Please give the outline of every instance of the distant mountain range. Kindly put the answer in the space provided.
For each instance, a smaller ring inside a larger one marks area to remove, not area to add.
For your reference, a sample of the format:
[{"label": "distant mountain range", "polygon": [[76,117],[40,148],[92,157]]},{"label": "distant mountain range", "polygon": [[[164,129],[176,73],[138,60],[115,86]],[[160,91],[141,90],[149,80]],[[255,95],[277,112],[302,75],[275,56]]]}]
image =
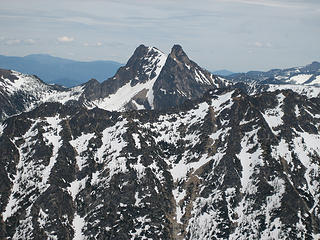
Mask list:
[{"label": "distant mountain range", "polygon": [[236,82],[242,82],[251,83],[253,82],[261,84],[282,84],[305,85],[320,85],[320,63],[315,61],[305,66],[288,68],[286,69],[273,69],[265,72],[261,71],[250,71],[246,73],[237,73],[226,76],[227,79]]},{"label": "distant mountain range", "polygon": [[221,76],[228,76],[236,73],[233,72],[225,69],[221,69],[223,70],[217,70],[212,72],[213,74]]},{"label": "distant mountain range", "polygon": [[36,75],[47,83],[52,84],[53,83],[68,87],[79,85],[93,78],[102,81],[114,75],[118,69],[123,64],[113,61],[98,61],[84,62],[55,57],[45,54],[34,54],[32,55],[28,55],[24,57],[16,57],[0,55],[0,68],[5,69],[10,69],[29,74]]}]

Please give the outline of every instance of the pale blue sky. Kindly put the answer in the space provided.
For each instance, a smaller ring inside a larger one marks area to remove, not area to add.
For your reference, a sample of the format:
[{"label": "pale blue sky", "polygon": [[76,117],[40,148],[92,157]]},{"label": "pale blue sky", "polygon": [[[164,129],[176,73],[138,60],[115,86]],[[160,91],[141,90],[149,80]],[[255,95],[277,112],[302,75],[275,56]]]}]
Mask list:
[{"label": "pale blue sky", "polygon": [[125,63],[137,46],[141,44],[157,47],[168,54],[173,44],[181,44],[189,56],[200,65],[210,70],[227,69],[234,71],[263,70],[303,65],[316,61],[320,61],[320,0],[197,0],[164,0],[160,1],[142,0],[42,0],[0,0],[1,5],[0,12],[0,54],[20,56],[35,53],[47,53],[55,56],[79,60],[113,60]]}]

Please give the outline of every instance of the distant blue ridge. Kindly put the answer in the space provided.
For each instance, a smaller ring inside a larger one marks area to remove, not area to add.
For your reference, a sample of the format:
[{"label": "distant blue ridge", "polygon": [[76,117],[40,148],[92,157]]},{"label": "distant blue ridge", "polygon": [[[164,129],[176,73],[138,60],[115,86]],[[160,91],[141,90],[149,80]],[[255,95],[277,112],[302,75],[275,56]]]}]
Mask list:
[{"label": "distant blue ridge", "polygon": [[223,76],[228,76],[233,74],[235,73],[228,70],[223,69],[223,70],[212,71],[213,74]]},{"label": "distant blue ridge", "polygon": [[68,87],[79,85],[93,78],[101,82],[111,77],[115,74],[119,67],[123,66],[123,64],[113,61],[97,61],[85,62],[77,61],[56,57],[46,54],[34,54],[23,57],[16,57],[0,55],[0,68],[5,69],[15,70],[22,73],[35,75],[45,82],[51,84],[57,84]]}]

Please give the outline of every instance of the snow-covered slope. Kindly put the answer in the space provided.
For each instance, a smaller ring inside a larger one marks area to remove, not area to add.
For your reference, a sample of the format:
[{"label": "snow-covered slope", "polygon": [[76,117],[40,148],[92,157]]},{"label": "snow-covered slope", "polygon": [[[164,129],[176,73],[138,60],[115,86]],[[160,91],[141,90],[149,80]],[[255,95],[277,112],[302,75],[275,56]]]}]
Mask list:
[{"label": "snow-covered slope", "polygon": [[[144,109],[146,105],[153,109],[153,102],[154,98],[153,91],[153,86],[166,62],[167,56],[159,50],[153,47],[147,47],[146,51],[140,59],[135,59],[134,62],[130,61],[118,74],[111,79],[107,80],[106,84],[117,84],[117,82],[122,81],[125,85],[120,86],[115,92],[103,97],[91,101],[87,103],[88,108],[97,107],[111,111],[114,110],[124,110],[127,108]],[[139,67],[135,66],[140,63]],[[143,104],[141,101],[143,98]]]},{"label": "snow-covered slope", "polygon": [[0,97],[1,101],[0,106],[0,121],[4,119],[8,116],[19,113],[24,111],[28,111],[45,102],[57,102],[64,103],[71,100],[78,100],[83,91],[83,86],[74,87],[69,89],[54,85],[49,85],[45,83],[35,76],[23,74],[15,71],[4,70],[0,70]]},{"label": "snow-covered slope", "polygon": [[268,91],[272,91],[289,89],[302,95],[304,95],[310,98],[319,97],[320,97],[320,86],[313,86],[297,85],[293,85],[289,84],[283,85],[270,84],[266,87],[268,87]]},{"label": "snow-covered slope", "polygon": [[250,82],[252,83],[237,83],[233,86],[244,90],[247,94],[252,95],[258,94],[264,92],[273,92],[277,90],[291,90],[299,94],[304,95],[309,98],[311,98],[320,97],[320,86],[309,86],[303,85],[283,84],[261,84],[254,82]]},{"label": "snow-covered slope", "polygon": [[255,96],[249,96],[236,89],[216,89],[207,93],[202,99],[174,109],[160,112],[152,111],[109,112],[97,108],[89,110],[78,105],[51,103],[44,104],[32,111],[9,118],[1,125],[0,148],[0,213],[0,235],[15,239],[167,239],[320,239],[320,163],[319,157],[320,99],[316,98],[312,100],[288,90],[261,93]]},{"label": "snow-covered slope", "polygon": [[225,77],[228,79],[235,82],[256,82],[264,84],[288,84],[307,85],[320,86],[320,62],[314,62],[310,64],[305,66],[285,69],[274,69],[266,72],[256,71],[252,71],[245,73],[238,73]]}]

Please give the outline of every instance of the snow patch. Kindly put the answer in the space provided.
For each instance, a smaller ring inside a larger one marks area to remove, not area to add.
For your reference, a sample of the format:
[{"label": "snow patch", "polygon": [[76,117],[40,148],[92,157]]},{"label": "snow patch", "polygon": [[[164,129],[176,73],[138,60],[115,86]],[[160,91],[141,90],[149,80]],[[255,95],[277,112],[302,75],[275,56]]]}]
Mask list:
[{"label": "snow patch", "polygon": [[280,208],[281,208],[281,203],[282,197],[285,192],[285,182],[281,179],[277,177],[272,180],[273,181],[267,182],[275,189],[273,190],[274,194],[266,198],[266,207],[264,208],[266,212],[265,215],[266,217],[265,222],[267,226],[266,225],[266,230],[263,231],[262,236],[261,234],[262,239],[279,239],[281,235],[281,223],[280,218],[273,219],[274,214],[273,212]]},{"label": "snow patch", "polygon": [[278,85],[274,84],[270,84],[269,83],[267,92],[272,92],[278,90],[283,90],[290,89],[295,92],[299,94],[307,96],[308,98],[319,97],[320,95],[320,87],[314,86],[299,85],[285,84]]},{"label": "snow patch", "polygon": [[254,152],[252,154],[252,149],[254,149],[258,143],[257,132],[258,134],[258,129],[256,129],[252,131],[243,136],[242,140],[241,141],[241,150],[239,154],[236,156],[240,159],[242,167],[241,182],[241,187],[242,185],[241,191],[244,193],[253,194],[257,191],[256,186],[256,185],[253,181],[253,179],[249,179],[254,172],[258,171],[258,166],[263,166],[264,164],[262,157],[263,152],[262,152],[260,147]]},{"label": "snow patch", "polygon": [[[119,121],[113,126],[106,128],[102,133],[102,144],[95,154],[95,159],[97,163],[104,163],[109,170],[110,170],[109,175],[105,181],[109,182],[113,175],[119,172],[127,172],[126,162],[127,162],[125,157],[121,156],[121,151],[127,144],[121,136],[126,133],[127,129],[126,124],[128,123],[127,120],[123,120],[119,119]],[[100,173],[97,172],[92,175],[91,185],[97,184],[100,179],[99,178]]]},{"label": "snow patch", "polygon": [[47,220],[49,219],[47,212],[46,214],[40,207],[38,221],[40,228],[43,228],[44,229],[46,225]]},{"label": "snow patch", "polygon": [[72,197],[73,201],[75,201],[75,199],[78,193],[85,188],[86,183],[88,178],[88,176],[80,180],[76,180],[70,183],[71,186],[67,188],[69,192]]},{"label": "snow patch", "polygon": [[184,199],[186,195],[186,190],[184,189],[181,191],[177,188],[172,191],[175,200],[176,206],[176,219],[177,223],[184,224],[181,221],[182,216],[184,215],[185,207],[181,207],[180,205],[180,201]]},{"label": "snow patch", "polygon": [[278,104],[275,108],[271,109],[267,109],[264,113],[262,113],[264,118],[268,124],[273,133],[277,134],[280,131],[276,131],[275,128],[284,124],[283,123],[282,117],[284,116],[284,113],[282,109],[283,102],[285,98],[285,96],[281,93],[277,95],[278,103]]},{"label": "snow patch", "polygon": [[95,135],[94,133],[84,134],[83,132],[82,135],[77,138],[70,141],[69,142],[74,148],[77,152],[78,154],[76,157],[77,166],[78,166],[80,172],[84,166],[85,168],[87,158],[84,156],[84,152],[88,151],[88,145],[90,141]]},{"label": "snow patch", "polygon": [[0,137],[1,137],[3,133],[5,128],[6,128],[6,124],[4,124],[0,123]]},{"label": "snow patch", "polygon": [[135,144],[135,146],[139,149],[141,149],[141,145],[139,135],[140,134],[134,133],[133,132],[132,136],[134,140]]},{"label": "snow patch", "polygon": [[85,225],[85,221],[84,217],[79,216],[77,213],[75,213],[72,225],[73,225],[74,232],[74,236],[73,240],[81,240],[85,239],[85,235],[83,234],[82,229],[83,229]]},{"label": "snow patch", "polygon": [[44,129],[48,131],[42,135],[46,138],[50,146],[51,144],[53,148],[52,151],[52,155],[50,159],[49,165],[45,168],[42,174],[42,184],[48,188],[49,186],[47,183],[52,169],[56,161],[59,149],[62,145],[61,138],[59,134],[62,129],[62,128],[59,124],[61,120],[60,120],[59,116],[54,116],[56,117],[50,117],[46,118],[46,122],[50,125]]},{"label": "snow patch", "polygon": [[302,84],[309,80],[310,78],[311,76],[312,78],[312,74],[301,74],[293,76],[291,78],[287,80],[288,82],[296,84]]},{"label": "snow patch", "polygon": [[320,75],[315,76],[315,78],[316,79],[312,80],[313,81],[307,84],[308,85],[319,85],[320,83]]}]

